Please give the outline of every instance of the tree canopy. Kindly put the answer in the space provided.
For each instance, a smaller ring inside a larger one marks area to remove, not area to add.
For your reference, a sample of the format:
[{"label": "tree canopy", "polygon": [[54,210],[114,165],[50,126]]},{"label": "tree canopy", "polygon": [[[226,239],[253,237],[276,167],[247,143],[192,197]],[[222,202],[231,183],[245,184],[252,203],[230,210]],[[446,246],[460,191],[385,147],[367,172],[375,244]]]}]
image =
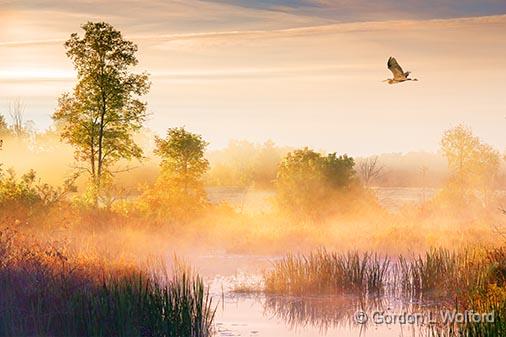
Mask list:
[{"label": "tree canopy", "polygon": [[161,159],[161,173],[154,186],[145,193],[144,199],[147,203],[147,207],[166,217],[172,217],[178,220],[188,219],[202,208],[207,203],[203,182],[203,177],[210,165],[204,155],[208,143],[203,140],[201,136],[187,131],[183,128],[170,128],[165,138],[155,137],[156,147],[155,152]]},{"label": "tree canopy", "polygon": [[500,164],[500,156],[498,152],[489,145],[481,142],[479,138],[473,135],[472,131],[463,125],[459,125],[444,132],[441,142],[441,149],[448,162],[448,166],[450,170],[450,184],[461,199],[465,199],[476,192],[481,192],[484,201],[489,198],[489,194],[494,190]]},{"label": "tree canopy", "polygon": [[190,186],[202,178],[202,176],[208,169],[209,165],[208,161],[204,158],[204,153],[208,143],[203,140],[201,136],[187,131],[183,128],[172,128],[168,130],[166,138],[155,137],[155,141],[156,147],[155,152],[162,160],[161,162],[162,174],[168,174],[177,176],[183,186]]},{"label": "tree canopy", "polygon": [[6,121],[4,116],[0,114],[0,136],[6,135],[10,133],[9,127]]},{"label": "tree canopy", "polygon": [[101,185],[112,174],[111,166],[121,159],[141,159],[143,150],[134,142],[133,134],[141,128],[146,117],[146,103],[140,100],[140,96],[144,95],[148,92],[150,85],[147,74],[132,74],[129,69],[139,63],[136,57],[137,47],[134,43],[124,40],[121,33],[109,24],[102,22],[88,22],[82,26],[85,35],[81,37],[75,32],[65,44],[67,55],[72,61],[77,72],[77,83],[72,93],[65,93],[59,98],[58,106],[53,118],[60,128],[62,138],[75,147],[75,159],[85,164],[81,168],[89,172],[95,191],[95,201]]},{"label": "tree canopy", "polygon": [[335,153],[331,153],[326,156],[307,148],[289,152],[281,163],[278,171],[277,180],[278,201],[281,207],[298,216],[304,217],[310,220],[315,220],[321,217],[332,208],[332,197],[337,193],[345,191],[350,188],[355,180],[354,159],[345,155],[339,156]]}]

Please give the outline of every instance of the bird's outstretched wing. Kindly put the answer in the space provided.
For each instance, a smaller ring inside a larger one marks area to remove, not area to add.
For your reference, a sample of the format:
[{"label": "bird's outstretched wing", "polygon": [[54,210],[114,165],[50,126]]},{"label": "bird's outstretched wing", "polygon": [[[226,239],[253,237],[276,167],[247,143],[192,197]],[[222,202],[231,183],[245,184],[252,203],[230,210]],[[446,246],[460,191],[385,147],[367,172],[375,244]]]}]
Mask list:
[{"label": "bird's outstretched wing", "polygon": [[388,60],[387,65],[388,69],[393,73],[394,79],[395,80],[406,80],[406,76],[403,70],[394,57],[390,57]]}]

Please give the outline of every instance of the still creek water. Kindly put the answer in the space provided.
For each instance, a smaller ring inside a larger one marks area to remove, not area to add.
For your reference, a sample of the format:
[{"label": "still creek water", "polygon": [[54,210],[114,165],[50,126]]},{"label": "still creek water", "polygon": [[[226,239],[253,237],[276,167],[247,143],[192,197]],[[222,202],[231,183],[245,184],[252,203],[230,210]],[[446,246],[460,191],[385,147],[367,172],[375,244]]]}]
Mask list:
[{"label": "still creek water", "polygon": [[[213,254],[189,257],[189,261],[206,280],[209,285],[214,301],[218,305],[215,319],[218,336],[223,336],[308,337],[333,336],[340,337],[356,336],[369,337],[431,336],[427,329],[415,324],[379,324],[371,323],[371,317],[367,324],[356,324],[354,316],[357,311],[364,309],[370,317],[376,311],[385,311],[389,313],[400,313],[404,312],[421,314],[425,320],[428,309],[439,314],[433,303],[422,303],[418,305],[403,302],[393,296],[382,299],[381,303],[364,303],[357,298],[301,297],[270,297],[260,294],[240,294],[232,290],[245,286],[261,288],[261,276],[263,271],[271,267],[273,261],[281,257]],[[271,211],[273,191],[257,191],[248,189],[220,188],[211,188],[207,191],[211,201],[216,203],[225,202],[247,213]],[[433,196],[436,190],[416,188],[376,188],[375,191],[381,204],[388,209],[394,211],[407,204],[417,203]]]},{"label": "still creek water", "polygon": [[368,337],[430,336],[427,330],[416,324],[376,324],[370,317],[367,324],[357,324],[356,312],[363,310],[370,316],[377,311],[385,311],[389,313],[413,312],[420,313],[436,309],[428,304],[420,305],[407,304],[393,297],[376,300],[361,300],[356,297],[308,297],[268,296],[263,294],[237,293],[232,290],[247,286],[257,288],[261,287],[262,272],[272,266],[272,262],[280,257],[232,255],[212,255],[188,257],[190,261],[209,284],[214,303],[217,307],[215,320],[217,336],[224,337],[236,336],[249,337],[263,336],[268,337],[289,337],[293,336],[304,337],[334,336],[341,337]]}]

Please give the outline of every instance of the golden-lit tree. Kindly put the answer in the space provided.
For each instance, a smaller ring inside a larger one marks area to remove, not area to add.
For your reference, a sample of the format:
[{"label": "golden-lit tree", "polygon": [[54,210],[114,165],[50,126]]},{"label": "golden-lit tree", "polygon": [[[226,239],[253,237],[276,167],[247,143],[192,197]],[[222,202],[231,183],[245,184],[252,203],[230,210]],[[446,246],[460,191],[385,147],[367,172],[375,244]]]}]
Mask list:
[{"label": "golden-lit tree", "polygon": [[333,198],[337,193],[345,191],[351,187],[355,179],[354,162],[353,158],[346,156],[337,156],[334,152],[326,156],[307,148],[289,152],[280,165],[277,176],[277,199],[281,208],[301,219],[314,221],[324,217],[335,205]]},{"label": "golden-lit tree", "polygon": [[111,176],[111,166],[121,159],[142,158],[142,149],[133,141],[133,134],[141,128],[146,116],[146,104],[138,98],[148,92],[150,85],[147,74],[132,74],[129,69],[139,63],[136,57],[137,47],[134,43],[124,40],[120,32],[110,25],[103,22],[95,23],[89,22],[82,26],[85,33],[81,39],[75,32],[65,44],[68,57],[73,61],[78,77],[73,93],[66,93],[59,98],[58,107],[53,116],[61,131],[61,137],[75,147],[75,159],[85,164],[82,168],[89,172],[93,185],[93,197],[95,204],[102,185],[107,178]]},{"label": "golden-lit tree", "polygon": [[463,125],[459,125],[444,132],[441,142],[441,149],[448,162],[449,169],[452,173],[454,179],[458,180],[461,186],[464,186],[468,182],[466,181],[470,176],[471,169],[476,158],[476,150],[480,143],[479,139],[473,135],[472,131]]},{"label": "golden-lit tree", "polygon": [[495,185],[500,163],[500,157],[499,152],[492,148],[490,145],[482,143],[478,137],[474,136],[470,129],[462,125],[459,125],[444,132],[441,144],[442,151],[448,162],[448,166],[450,170],[450,186],[453,186],[460,198],[465,199],[476,192],[480,192],[484,202],[487,203],[496,186]]},{"label": "golden-lit tree", "polygon": [[474,173],[474,185],[481,192],[485,205],[490,202],[496,188],[497,179],[500,166],[500,153],[488,144],[480,144],[477,149],[476,154],[476,158],[473,169]]},{"label": "golden-lit tree", "polygon": [[144,195],[144,200],[148,201],[148,207],[154,212],[164,216],[170,216],[179,220],[186,220],[203,208],[207,201],[203,183],[203,177],[210,165],[204,155],[208,143],[203,140],[201,136],[187,131],[183,128],[170,128],[165,138],[155,137],[156,148],[155,152],[162,160],[160,165],[161,172],[153,188],[148,189]]},{"label": "golden-lit tree", "polygon": [[208,169],[209,163],[204,157],[204,152],[208,143],[203,140],[201,136],[187,131],[183,128],[173,128],[168,130],[166,139],[155,137],[156,148],[155,153],[162,158],[161,166],[162,175],[169,176],[177,185],[181,186],[183,193],[188,195],[192,193],[192,190],[200,189],[202,186],[202,177]]},{"label": "golden-lit tree", "polygon": [[6,121],[4,116],[0,114],[0,136],[3,136],[9,133],[9,127]]},{"label": "golden-lit tree", "polygon": [[[2,150],[3,146],[4,139],[3,138],[8,135],[10,131],[8,126],[3,115],[0,115],[0,150]],[[0,165],[1,167],[1,163]]]}]

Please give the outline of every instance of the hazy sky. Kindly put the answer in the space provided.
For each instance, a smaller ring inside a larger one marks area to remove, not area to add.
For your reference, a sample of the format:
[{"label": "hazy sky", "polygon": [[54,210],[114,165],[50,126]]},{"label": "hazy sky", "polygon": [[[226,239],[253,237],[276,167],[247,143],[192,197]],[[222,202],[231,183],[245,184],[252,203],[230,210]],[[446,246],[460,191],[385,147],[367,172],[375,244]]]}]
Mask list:
[{"label": "hazy sky", "polygon": [[[152,75],[152,91],[146,98],[152,115],[147,125],[158,133],[163,133],[169,127],[185,125],[190,130],[203,134],[213,148],[223,147],[231,139],[246,139],[260,143],[270,138],[281,145],[302,146],[354,154],[437,149],[442,130],[462,122],[472,127],[476,134],[502,151],[506,148],[506,1],[434,0],[375,1],[319,0],[142,1],[46,1],[0,1],[0,112],[6,114],[9,100],[21,98],[26,106],[26,117],[35,121],[39,129],[48,128],[58,95],[73,87],[75,76],[71,62],[66,58],[63,42],[85,22],[103,20],[109,22],[139,45],[139,71],[146,70]],[[386,68],[386,60],[392,54],[406,70],[411,70],[420,81],[391,86],[380,81],[392,76]]]}]

